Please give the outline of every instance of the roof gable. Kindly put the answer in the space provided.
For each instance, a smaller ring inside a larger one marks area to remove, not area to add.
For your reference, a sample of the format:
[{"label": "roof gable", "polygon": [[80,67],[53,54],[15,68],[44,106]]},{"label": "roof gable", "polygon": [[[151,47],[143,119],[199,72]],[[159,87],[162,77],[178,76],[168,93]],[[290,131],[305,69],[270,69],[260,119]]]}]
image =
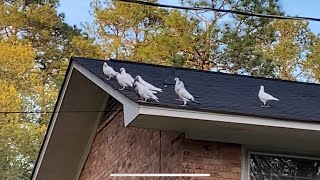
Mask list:
[{"label": "roof gable", "polygon": [[[255,77],[211,72],[188,69],[154,65],[125,61],[111,60],[107,63],[117,71],[122,67],[126,68],[126,71],[134,77],[141,74],[142,78],[156,86],[162,88],[164,92],[157,94],[160,102],[146,102],[148,103],[138,102],[138,96],[133,89],[127,89],[120,92],[133,101],[143,105],[166,107],[179,109],[184,108],[197,111],[201,111],[230,114],[235,114],[280,119],[303,121],[320,121],[320,85],[316,84],[298,82]],[[106,80],[102,70],[102,65],[105,60],[100,60],[81,58],[76,57],[72,59],[115,89],[120,89],[116,79]],[[174,77],[178,77],[184,82],[187,89],[201,104],[188,103],[187,107],[180,107],[181,102],[174,100],[177,98],[174,91]],[[272,103],[270,108],[260,108],[261,103],[257,95],[261,84],[264,85],[267,92],[280,99],[280,102],[276,102]]]}]

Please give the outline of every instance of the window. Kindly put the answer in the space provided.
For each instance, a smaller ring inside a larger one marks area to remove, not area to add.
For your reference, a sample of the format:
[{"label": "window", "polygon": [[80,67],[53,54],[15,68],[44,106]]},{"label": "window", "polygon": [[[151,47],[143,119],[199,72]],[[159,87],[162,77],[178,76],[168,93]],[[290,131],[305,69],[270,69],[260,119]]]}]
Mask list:
[{"label": "window", "polygon": [[271,155],[267,154],[259,153],[249,153],[249,180],[316,180],[320,180],[320,159],[292,156]]}]

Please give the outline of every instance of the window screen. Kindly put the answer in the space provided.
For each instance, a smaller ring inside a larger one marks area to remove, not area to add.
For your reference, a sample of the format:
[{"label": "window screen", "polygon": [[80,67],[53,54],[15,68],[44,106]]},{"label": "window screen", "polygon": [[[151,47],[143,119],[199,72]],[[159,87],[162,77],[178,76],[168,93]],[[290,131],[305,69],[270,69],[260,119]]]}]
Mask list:
[{"label": "window screen", "polygon": [[249,153],[249,179],[252,180],[316,180],[320,180],[320,159],[305,158],[295,157],[285,157],[274,155],[269,155],[253,154]]}]

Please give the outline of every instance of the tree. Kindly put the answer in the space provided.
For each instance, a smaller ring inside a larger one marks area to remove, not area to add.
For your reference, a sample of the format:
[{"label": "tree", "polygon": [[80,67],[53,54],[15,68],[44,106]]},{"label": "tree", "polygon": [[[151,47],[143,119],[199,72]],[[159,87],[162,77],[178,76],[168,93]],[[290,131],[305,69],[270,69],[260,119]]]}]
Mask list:
[{"label": "tree", "polygon": [[[0,40],[0,64],[1,68],[0,77],[0,105],[1,109],[0,118],[0,151],[1,155],[0,160],[0,169],[1,179],[28,179],[33,166],[32,166],[38,153],[37,152],[41,143],[41,139],[45,130],[45,126],[43,125],[33,123],[32,118],[18,112],[23,111],[27,104],[22,102],[35,91],[37,91],[38,75],[35,70],[35,65],[34,61],[35,53],[29,42],[27,43]],[[4,112],[13,112],[11,113],[2,113]]]},{"label": "tree", "polygon": [[275,68],[273,70],[275,76],[282,79],[295,80],[299,79],[303,73],[303,64],[306,60],[305,54],[306,55],[310,43],[310,39],[309,37],[311,33],[307,27],[308,25],[306,21],[275,20],[270,26],[274,28],[276,36],[276,41],[261,48],[264,49],[263,56],[266,59],[270,59]]},{"label": "tree", "polygon": [[[206,43],[206,48],[203,52],[209,53],[203,61],[206,67],[204,69],[208,70],[212,68],[219,70],[224,70],[227,72],[260,76],[266,76],[271,74],[269,64],[268,62],[262,59],[261,52],[258,47],[262,45],[271,43],[274,39],[273,29],[268,26],[272,19],[253,17],[215,12],[199,12],[194,14],[196,17],[204,19],[206,25],[203,33],[206,35],[207,39]],[[230,9],[239,11],[243,11],[255,13],[275,14],[277,15],[281,14],[277,0],[222,0],[206,1],[200,0],[193,5],[198,6],[205,6],[214,7],[220,9]]]},{"label": "tree", "polygon": [[[52,111],[59,90],[63,79],[70,55],[84,55],[101,57],[101,48],[95,45],[92,39],[85,37],[78,28],[69,25],[65,23],[63,14],[57,14],[58,0],[40,0],[17,1],[5,0],[0,2],[0,47],[0,86],[2,91],[0,93],[0,140],[0,151],[1,155],[0,160],[0,179],[29,179],[34,164],[43,138],[46,127],[51,116],[49,113],[38,114],[18,113],[28,111]],[[89,49],[94,51],[87,52]]]},{"label": "tree", "polygon": [[145,62],[155,62],[158,64],[170,65],[181,66],[188,66],[187,62],[192,60],[192,57],[188,55],[196,52],[193,51],[199,43],[194,36],[194,29],[199,25],[199,21],[193,20],[189,20],[187,16],[182,14],[180,11],[175,10],[159,13],[159,27],[156,28],[159,33],[149,34],[146,45],[137,47],[134,54],[129,58],[141,60]]},{"label": "tree", "polygon": [[[105,1],[95,0],[91,3],[95,19],[95,27],[89,27],[89,29],[94,29],[94,36],[98,37],[98,40],[101,44],[105,51],[107,58],[114,57],[112,58],[124,59],[134,54],[138,54],[135,52],[140,46],[144,46],[147,42],[148,36],[154,29],[157,24],[159,19],[158,14],[161,10],[147,6],[138,5],[134,4],[119,2],[116,1],[112,2],[108,0]],[[149,2],[155,2],[154,0]]]},{"label": "tree", "polygon": [[[165,64],[170,65],[174,64],[206,70],[216,69],[234,73],[243,73],[255,75],[271,75],[273,66],[269,61],[263,59],[263,52],[257,48],[275,41],[275,34],[272,26],[268,25],[273,21],[265,18],[249,17],[210,11],[187,11],[167,10],[129,3],[95,0],[92,7],[96,20],[94,29],[96,29],[95,34],[102,43],[106,50],[108,57],[115,57],[119,59],[127,59],[127,58],[150,62],[151,60],[159,64]],[[212,7],[220,9],[227,9],[242,10],[259,13],[277,14],[281,14],[277,0],[247,0],[243,1],[239,0],[199,0],[197,1],[181,1],[181,4],[191,6]]]},{"label": "tree", "polygon": [[319,82],[320,80],[320,38],[318,34],[318,36],[312,35],[310,35],[311,42],[308,50],[310,51],[307,54],[307,60],[302,63],[303,69],[303,71],[307,79],[307,81],[316,82],[314,81]]}]

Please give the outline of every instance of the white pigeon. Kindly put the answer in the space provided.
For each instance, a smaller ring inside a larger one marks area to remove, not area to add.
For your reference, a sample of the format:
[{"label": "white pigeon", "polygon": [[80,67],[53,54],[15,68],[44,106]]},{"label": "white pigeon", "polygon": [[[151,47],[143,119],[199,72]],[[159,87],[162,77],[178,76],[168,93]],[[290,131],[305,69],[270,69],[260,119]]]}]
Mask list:
[{"label": "white pigeon", "polygon": [[149,99],[152,99],[156,101],[157,102],[159,102],[158,97],[157,97],[153,94],[151,90],[150,90],[146,87],[142,85],[142,84],[137,81],[134,82],[134,83],[136,87],[136,89],[138,93],[143,101],[144,102],[145,102]]},{"label": "white pigeon", "polygon": [[266,105],[268,101],[272,100],[276,101],[280,101],[280,100],[265,92],[264,90],[264,86],[261,85],[260,88],[258,95],[259,99],[263,102],[263,106],[262,104],[261,107],[270,107],[269,103],[268,105]]},{"label": "white pigeon", "polygon": [[156,87],[142,79],[142,77],[138,75],[137,74],[136,79],[140,84],[141,84],[149,89],[149,90],[158,92],[162,92],[162,89]]},{"label": "white pigeon", "polygon": [[133,83],[132,85],[130,78],[129,80],[128,77],[125,75],[119,74],[121,73],[116,72],[116,78],[119,84],[119,85],[123,88],[118,90],[124,90],[125,88],[131,86],[129,87],[133,87]]},{"label": "white pigeon", "polygon": [[121,75],[126,76],[126,79],[128,79],[132,85],[131,88],[133,86],[134,80],[130,74],[126,73],[126,72],[125,68],[120,68],[120,71]]},{"label": "white pigeon", "polygon": [[196,103],[199,104],[200,104],[199,102],[195,100],[193,96],[188,92],[184,86],[184,83],[177,78],[175,78],[176,83],[175,88],[175,90],[177,94],[179,97],[179,99],[183,101],[183,105],[180,106],[186,106],[187,102],[191,101]]},{"label": "white pigeon", "polygon": [[176,81],[175,86],[175,88],[174,89],[176,94],[179,98],[175,100],[177,100],[182,101],[179,96],[178,94],[178,90],[179,90],[181,84],[184,86],[183,82],[179,80],[180,79],[176,77],[174,80]]},{"label": "white pigeon", "polygon": [[[157,91],[152,91],[152,90],[150,91],[154,94],[157,94]],[[136,93],[138,93],[138,90],[136,85],[135,88]]]},{"label": "white pigeon", "polygon": [[116,72],[114,70],[111,66],[107,66],[109,65],[105,62],[104,61],[103,67],[103,71],[104,75],[108,76],[107,80],[110,80],[111,78],[116,76]]}]

